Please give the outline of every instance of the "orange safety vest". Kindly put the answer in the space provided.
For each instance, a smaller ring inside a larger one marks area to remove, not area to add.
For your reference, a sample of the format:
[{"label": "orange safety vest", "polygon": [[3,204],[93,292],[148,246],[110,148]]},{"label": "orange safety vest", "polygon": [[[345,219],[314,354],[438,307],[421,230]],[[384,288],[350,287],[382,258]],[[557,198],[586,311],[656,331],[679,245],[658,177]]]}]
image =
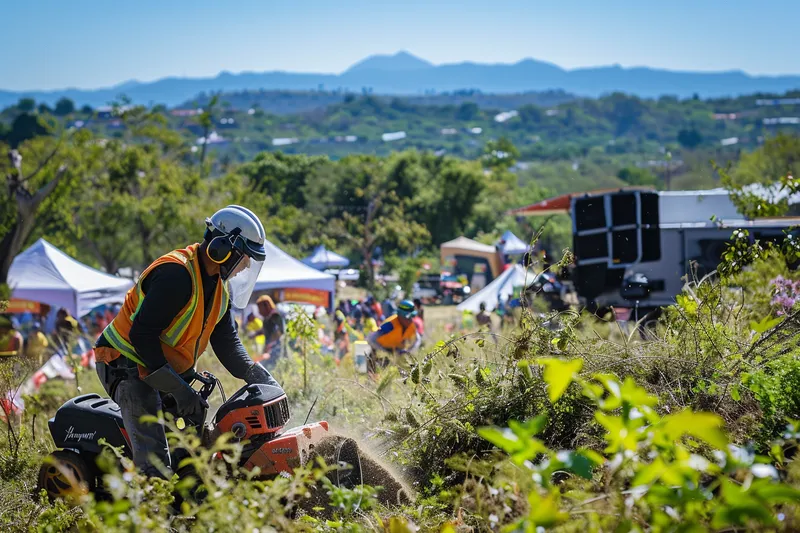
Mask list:
[{"label": "orange safety vest", "polygon": [[[163,353],[167,361],[177,373],[183,373],[193,368],[198,357],[205,351],[214,328],[226,313],[229,301],[229,295],[226,283],[218,283],[211,303],[211,307],[204,324],[205,308],[200,259],[198,254],[199,244],[193,244],[186,248],[175,250],[161,257],[154,262],[142,273],[137,284],[128,291],[123,305],[118,315],[104,330],[104,335],[108,342],[122,355],[140,364],[140,375],[144,369],[144,365],[130,342],[130,332],[133,321],[144,299],[142,284],[147,275],[157,266],[167,263],[177,263],[185,266],[190,274],[192,281],[192,294],[190,300],[160,336]],[[116,359],[119,355],[104,354],[98,354],[98,360],[105,362]]]},{"label": "orange safety vest", "polygon": [[399,349],[403,349],[410,340],[413,343],[416,339],[417,332],[416,327],[413,322],[404,330],[397,315],[393,315],[384,321],[379,329],[380,333],[376,340],[384,348],[388,350]]}]

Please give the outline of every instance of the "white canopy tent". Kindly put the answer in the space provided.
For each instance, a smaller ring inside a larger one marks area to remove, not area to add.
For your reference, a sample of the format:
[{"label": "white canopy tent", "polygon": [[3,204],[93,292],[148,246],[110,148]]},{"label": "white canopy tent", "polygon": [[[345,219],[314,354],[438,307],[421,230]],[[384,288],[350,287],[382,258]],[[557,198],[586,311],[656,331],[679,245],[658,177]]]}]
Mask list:
[{"label": "white canopy tent", "polygon": [[487,312],[495,309],[501,300],[510,299],[514,292],[514,288],[521,287],[532,282],[535,275],[527,270],[519,264],[515,264],[506,270],[498,277],[481,290],[470,297],[457,306],[457,310],[461,312],[468,310],[474,313],[479,312],[481,302],[485,303]]},{"label": "white canopy tent", "polygon": [[253,291],[256,292],[273,289],[295,288],[321,290],[335,293],[336,281],[335,276],[321,272],[292,257],[269,241],[265,241],[266,258]]},{"label": "white canopy tent", "polygon": [[323,245],[319,245],[311,255],[302,260],[303,263],[318,270],[324,270],[330,268],[343,268],[348,266],[350,262],[347,258],[329,250]]},{"label": "white canopy tent", "polygon": [[74,317],[81,317],[87,314],[94,308],[100,305],[123,302],[127,291],[135,283],[130,279],[113,276],[90,267],[79,262],[45,240],[40,238],[36,243],[18,255],[14,260],[9,271],[8,284],[11,289],[13,298],[44,303],[56,308],[65,307]]},{"label": "white canopy tent", "polygon": [[502,236],[498,244],[498,247],[504,255],[517,255],[526,253],[529,250],[530,246],[519,238],[508,229]]}]

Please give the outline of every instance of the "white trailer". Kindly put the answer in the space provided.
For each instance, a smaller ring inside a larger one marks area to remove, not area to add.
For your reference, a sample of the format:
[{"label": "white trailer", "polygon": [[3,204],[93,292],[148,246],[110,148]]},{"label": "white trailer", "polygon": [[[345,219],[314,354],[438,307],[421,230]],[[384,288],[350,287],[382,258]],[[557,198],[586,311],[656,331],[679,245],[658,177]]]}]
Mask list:
[{"label": "white trailer", "polygon": [[567,212],[571,214],[573,229],[573,251],[577,257],[572,280],[578,295],[588,307],[628,307],[653,308],[672,304],[687,280],[702,276],[716,269],[734,231],[738,229],[747,229],[751,239],[768,240],[782,240],[790,228],[800,225],[800,218],[785,217],[748,220],[738,213],[726,190],[656,192],[642,189],[616,189],[566,195],[514,210],[516,215],[529,215]]}]

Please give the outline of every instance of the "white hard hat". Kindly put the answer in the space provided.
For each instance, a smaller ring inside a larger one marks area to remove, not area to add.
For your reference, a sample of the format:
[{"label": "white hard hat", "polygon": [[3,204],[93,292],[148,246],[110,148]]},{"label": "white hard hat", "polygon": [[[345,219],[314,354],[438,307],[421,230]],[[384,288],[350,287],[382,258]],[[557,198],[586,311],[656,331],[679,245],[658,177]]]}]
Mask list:
[{"label": "white hard hat", "polygon": [[264,246],[265,238],[265,230],[258,217],[251,211],[244,207],[236,205],[230,205],[213,214],[210,218],[205,219],[209,231],[218,233],[211,235],[211,239],[218,236],[239,236],[243,238],[233,238],[230,242],[237,249],[258,261],[263,261],[265,254]]},{"label": "white hard hat", "polygon": [[[208,243],[206,252],[211,260],[225,267],[221,271],[221,277],[228,285],[232,304],[241,310],[248,304],[261,269],[266,258],[265,243],[265,230],[259,219],[252,211],[237,205],[229,205],[206,219],[207,228],[205,238]],[[236,268],[245,256],[249,257],[249,262],[247,267],[239,271]]]}]

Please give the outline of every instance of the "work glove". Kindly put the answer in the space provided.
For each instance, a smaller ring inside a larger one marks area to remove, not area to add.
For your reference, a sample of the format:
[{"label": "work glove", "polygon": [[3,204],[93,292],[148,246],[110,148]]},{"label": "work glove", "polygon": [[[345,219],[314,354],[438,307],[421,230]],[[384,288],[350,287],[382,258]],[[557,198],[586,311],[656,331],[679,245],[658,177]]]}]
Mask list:
[{"label": "work glove", "polygon": [[248,384],[263,384],[280,387],[278,383],[269,372],[260,363],[256,362],[247,371],[244,378]]},{"label": "work glove", "polygon": [[204,423],[205,413],[209,406],[206,400],[196,391],[178,374],[167,364],[166,364],[155,371],[144,377],[143,381],[154,389],[172,395],[176,405],[177,416],[182,417],[191,425],[199,426]]}]

